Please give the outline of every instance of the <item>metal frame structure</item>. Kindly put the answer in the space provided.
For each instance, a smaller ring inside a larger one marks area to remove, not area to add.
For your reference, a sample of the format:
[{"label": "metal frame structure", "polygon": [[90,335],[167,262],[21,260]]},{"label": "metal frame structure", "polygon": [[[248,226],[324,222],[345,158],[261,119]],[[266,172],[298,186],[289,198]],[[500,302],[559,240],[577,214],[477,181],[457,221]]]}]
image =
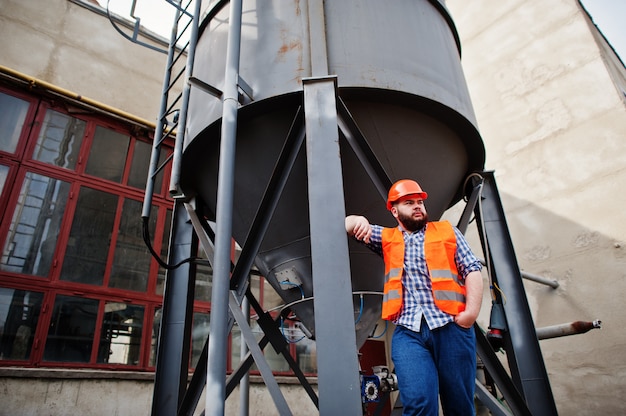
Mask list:
[{"label": "metal frame structure", "polygon": [[[196,0],[194,14],[180,9],[176,16],[191,15],[193,23],[188,55],[173,162],[171,192],[176,198],[157,360],[152,415],[193,414],[206,387],[205,415],[224,415],[225,400],[255,361],[280,415],[287,415],[291,412],[261,351],[268,343],[284,356],[321,414],[362,414],[347,246],[343,221],[345,215],[339,139],[347,141],[383,199],[391,182],[338,94],[336,80],[329,75],[324,51],[325,39],[313,39],[311,52],[314,77],[303,81],[303,108],[296,115],[273,174],[268,184],[237,265],[231,264],[231,239],[234,161],[240,82],[238,74],[242,0],[231,1],[225,89],[223,93],[209,86],[203,90],[220,95],[223,104],[216,226],[215,232],[198,213],[203,201],[186,199],[177,186],[190,87],[198,85],[192,73],[201,1]],[[506,222],[492,173],[483,172],[472,177],[467,206],[458,226],[464,232],[473,212],[477,218],[483,246],[492,277],[507,294],[508,301],[504,307],[508,328],[503,338],[511,375],[503,367],[481,329],[476,324],[477,350],[486,371],[506,402],[508,409],[500,404],[495,391],[489,392],[482,383],[477,383],[477,395],[493,414],[538,415],[556,415],[556,409]],[[319,398],[289,353],[277,321],[263,310],[248,288],[248,278],[253,261],[300,148],[306,143],[312,259],[315,293],[314,299],[317,341]],[[199,244],[214,268],[210,335],[191,380],[187,383],[195,269],[193,261]],[[173,110],[167,103],[173,81],[171,76],[178,33],[173,30],[165,79],[163,98],[142,216],[149,217],[153,179],[162,167],[157,166],[161,142],[174,130],[165,119]],[[237,370],[226,378],[227,336],[236,321],[249,351]],[[258,323],[265,335],[257,343],[241,308],[244,298],[259,316]],[[323,29],[323,16],[319,16],[321,0],[310,0],[311,25]]]}]

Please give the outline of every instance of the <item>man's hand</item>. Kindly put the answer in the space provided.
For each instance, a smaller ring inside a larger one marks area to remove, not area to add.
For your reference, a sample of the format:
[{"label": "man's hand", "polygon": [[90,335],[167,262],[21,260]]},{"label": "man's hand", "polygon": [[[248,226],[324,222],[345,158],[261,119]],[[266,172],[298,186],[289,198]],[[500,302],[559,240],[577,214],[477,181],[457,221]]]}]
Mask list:
[{"label": "man's hand", "polygon": [[351,215],[346,217],[345,224],[346,232],[357,239],[362,241],[366,243],[369,243],[372,232],[372,228],[369,222],[366,217],[361,216]]},{"label": "man's hand", "polygon": [[460,326],[464,328],[470,328],[476,320],[479,314],[482,302],[483,282],[481,273],[478,271],[472,271],[465,277],[466,299],[466,309],[462,312],[455,316],[455,322]]}]

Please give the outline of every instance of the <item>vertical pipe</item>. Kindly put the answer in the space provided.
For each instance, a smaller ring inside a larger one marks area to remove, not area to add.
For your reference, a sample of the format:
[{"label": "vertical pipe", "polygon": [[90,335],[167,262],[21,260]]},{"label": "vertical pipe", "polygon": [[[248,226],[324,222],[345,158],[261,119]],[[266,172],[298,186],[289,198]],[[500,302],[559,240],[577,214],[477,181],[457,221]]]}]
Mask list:
[{"label": "vertical pipe", "polygon": [[[181,193],[179,184],[182,159],[182,152],[185,140],[187,116],[189,99],[191,86],[188,80],[192,77],[195,58],[195,53],[199,27],[199,18],[201,11],[201,0],[195,0],[195,7],[191,29],[187,61],[185,69],[185,83],[183,87],[182,98],[179,118],[180,122],[175,143],[172,162],[172,166],[169,191],[173,195],[177,195]],[[170,49],[176,49],[174,44]]]},{"label": "vertical pipe", "polygon": [[[152,416],[163,416],[176,414],[183,398],[188,376],[191,330],[195,281],[192,277],[195,273],[195,266],[191,263],[186,263],[175,269],[167,271],[159,338],[158,344],[155,380],[153,391]],[[170,242],[170,252],[168,258],[170,263],[177,263],[184,259],[197,256],[197,241],[194,237],[193,228],[189,222],[182,203],[176,202],[172,219]]]},{"label": "vertical pipe", "polygon": [[175,44],[177,36],[177,23],[181,12],[177,8],[173,25],[171,29],[170,41],[169,46],[164,77],[160,107],[156,125],[150,162],[142,210],[142,218],[149,218],[151,209],[152,198],[154,191],[154,177],[156,173],[160,156],[161,145],[161,141],[163,134],[165,113],[167,108],[168,92],[170,88],[172,66],[175,49]]},{"label": "vertical pipe", "polygon": [[230,4],[229,30],[226,57],[225,82],[224,88],[217,198],[216,211],[216,234],[211,307],[211,322],[207,369],[206,402],[206,414],[210,416],[220,416],[224,414],[225,406],[225,388],[229,309],[229,284],[231,260],[232,212],[234,187],[235,146],[237,130],[238,88],[242,11],[242,0],[232,0]]}]

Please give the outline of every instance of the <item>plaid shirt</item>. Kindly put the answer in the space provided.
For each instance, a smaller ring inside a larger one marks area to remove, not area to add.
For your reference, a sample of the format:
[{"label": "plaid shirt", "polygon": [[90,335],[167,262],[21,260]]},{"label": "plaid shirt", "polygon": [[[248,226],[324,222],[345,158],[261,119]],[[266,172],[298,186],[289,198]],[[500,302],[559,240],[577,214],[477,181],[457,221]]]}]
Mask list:
[{"label": "plaid shirt", "polygon": [[[405,327],[419,333],[422,317],[424,317],[430,329],[434,329],[454,321],[454,317],[442,311],[435,305],[433,297],[430,276],[426,263],[424,249],[424,239],[427,226],[413,233],[402,230],[405,244],[404,269],[402,278],[403,288],[403,298],[402,309],[399,316],[394,323]],[[465,238],[457,228],[453,227],[456,236],[457,246],[455,257],[460,281],[464,282],[465,277],[472,271],[480,271],[482,267],[481,263],[473,254]],[[382,226],[372,224],[372,234],[369,242],[366,246],[378,254],[382,256]]]}]

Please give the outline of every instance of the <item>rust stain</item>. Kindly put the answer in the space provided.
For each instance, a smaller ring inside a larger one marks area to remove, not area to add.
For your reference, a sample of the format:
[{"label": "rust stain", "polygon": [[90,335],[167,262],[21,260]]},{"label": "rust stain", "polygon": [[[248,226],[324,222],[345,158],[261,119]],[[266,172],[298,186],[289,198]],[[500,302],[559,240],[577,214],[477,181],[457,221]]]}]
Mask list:
[{"label": "rust stain", "polygon": [[290,51],[295,50],[301,51],[302,49],[302,45],[300,41],[299,40],[295,40],[281,46],[279,50],[279,54],[285,54]]},{"label": "rust stain", "polygon": [[299,0],[295,0],[296,8],[295,7],[296,16],[300,16],[301,14],[301,9],[300,2]]}]

